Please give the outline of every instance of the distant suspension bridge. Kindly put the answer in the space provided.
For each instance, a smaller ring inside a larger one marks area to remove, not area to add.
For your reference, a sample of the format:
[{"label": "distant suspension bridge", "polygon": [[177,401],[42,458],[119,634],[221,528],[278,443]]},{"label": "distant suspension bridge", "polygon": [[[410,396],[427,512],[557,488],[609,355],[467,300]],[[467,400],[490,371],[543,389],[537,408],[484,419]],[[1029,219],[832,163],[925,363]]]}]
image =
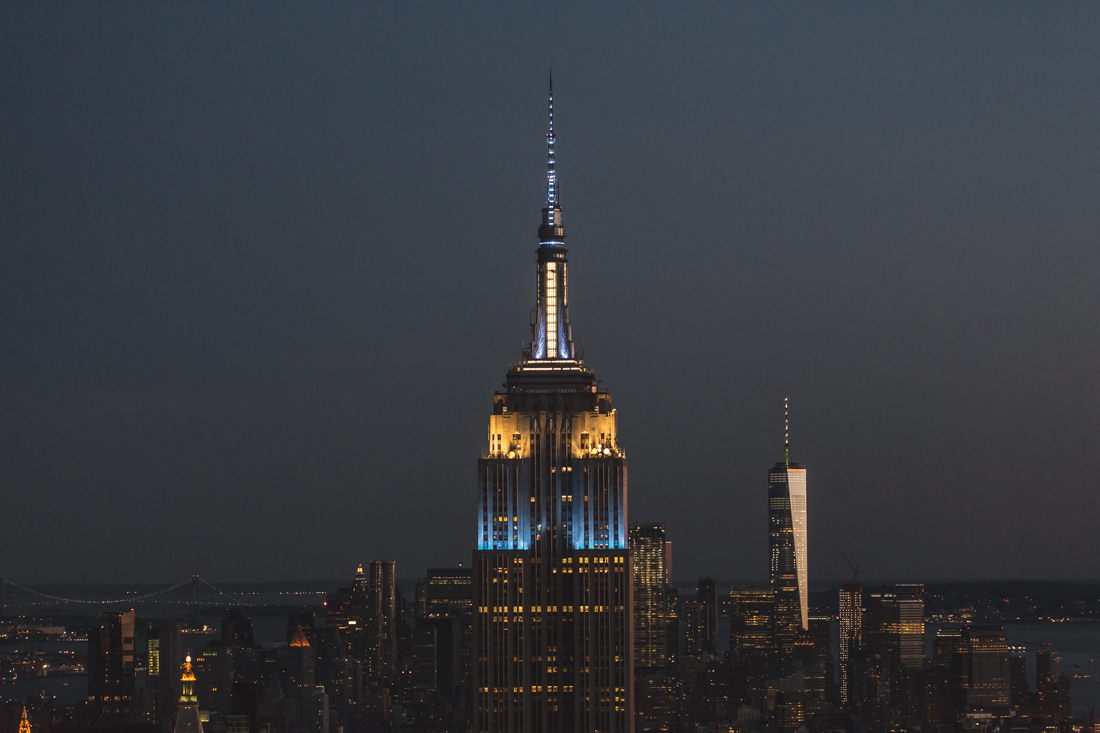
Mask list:
[{"label": "distant suspension bridge", "polygon": [[[0,577],[0,614],[6,613],[8,604],[15,607],[40,606],[53,606],[59,604],[71,604],[89,606],[103,606],[141,602],[167,595],[190,584],[191,591],[189,600],[175,602],[184,602],[197,610],[200,602],[200,586],[204,586],[215,592],[218,596],[229,600],[239,606],[251,606],[255,605],[221,589],[196,574],[188,579],[144,594],[128,594],[120,598],[103,599],[87,598],[71,598],[42,591],[15,583]],[[39,601],[11,603],[8,590],[15,590],[31,595]]]}]

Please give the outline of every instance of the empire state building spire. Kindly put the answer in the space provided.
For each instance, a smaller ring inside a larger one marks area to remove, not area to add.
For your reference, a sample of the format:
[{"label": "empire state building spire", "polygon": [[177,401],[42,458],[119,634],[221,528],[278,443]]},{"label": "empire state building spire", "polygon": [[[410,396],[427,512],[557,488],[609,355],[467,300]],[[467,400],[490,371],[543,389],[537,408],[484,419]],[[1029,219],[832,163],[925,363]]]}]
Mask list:
[{"label": "empire state building spire", "polygon": [[558,208],[558,193],[555,166],[555,138],[553,126],[553,105],[552,72],[549,81],[549,100],[548,104],[549,124],[549,130],[547,134],[547,205],[548,209]]},{"label": "empire state building spire", "polygon": [[549,127],[547,134],[547,200],[539,230],[537,306],[532,331],[532,341],[526,358],[539,360],[573,360],[575,355],[568,318],[567,253],[564,244],[565,236],[559,199],[559,187],[556,171],[553,95],[551,75],[548,104]]}]

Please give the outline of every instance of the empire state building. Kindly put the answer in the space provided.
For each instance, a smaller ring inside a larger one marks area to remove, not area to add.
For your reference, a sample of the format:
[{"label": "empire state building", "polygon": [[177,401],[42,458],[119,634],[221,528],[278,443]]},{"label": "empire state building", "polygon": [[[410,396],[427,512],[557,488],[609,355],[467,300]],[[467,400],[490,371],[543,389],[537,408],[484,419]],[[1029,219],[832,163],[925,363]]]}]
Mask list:
[{"label": "empire state building", "polygon": [[538,233],[536,307],[529,341],[519,362],[508,369],[504,391],[494,394],[487,444],[478,463],[477,548],[473,565],[475,603],[474,730],[481,732],[631,732],[633,705],[632,573],[627,534],[627,476],[625,455],[617,435],[617,415],[609,393],[600,389],[594,373],[576,356],[569,320],[568,263],[556,171],[551,84],[547,141],[547,199]]}]

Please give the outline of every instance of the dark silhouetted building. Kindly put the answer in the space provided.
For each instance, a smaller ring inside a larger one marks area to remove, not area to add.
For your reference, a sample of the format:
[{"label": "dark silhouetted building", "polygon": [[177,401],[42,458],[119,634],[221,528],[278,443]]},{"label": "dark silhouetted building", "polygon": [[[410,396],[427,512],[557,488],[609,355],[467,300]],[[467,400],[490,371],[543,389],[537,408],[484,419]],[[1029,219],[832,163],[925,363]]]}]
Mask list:
[{"label": "dark silhouetted building", "polygon": [[364,662],[368,657],[367,645],[367,632],[370,625],[370,584],[361,564],[356,571],[351,588],[342,588],[334,593],[330,593],[326,601],[326,627],[338,629],[342,639],[348,643],[354,658]]},{"label": "dark silhouetted building", "polygon": [[312,691],[309,700],[308,708],[304,716],[305,728],[308,733],[329,733],[330,728],[329,721],[329,699],[324,686],[315,686]]},{"label": "dark silhouetted building", "polygon": [[287,686],[286,695],[298,703],[300,711],[307,711],[312,703],[312,698],[316,684],[316,651],[309,642],[304,629],[299,627],[287,650],[286,671]]},{"label": "dark silhouetted building", "polygon": [[717,654],[718,615],[717,583],[715,577],[705,577],[698,580],[698,596],[700,608],[700,620],[701,624],[699,645],[701,653]]},{"label": "dark silhouetted building", "polygon": [[702,669],[706,664],[701,660],[702,650],[702,609],[700,603],[696,600],[684,600],[679,603],[677,616],[680,634],[678,645],[678,664],[681,672],[687,674],[694,674]]},{"label": "dark silhouetted building", "polygon": [[154,702],[154,721],[160,731],[166,721],[175,721],[179,697],[182,691],[181,681],[182,667],[181,622],[174,620],[163,620],[151,623],[146,633],[146,647],[148,663],[146,678],[146,685]]},{"label": "dark silhouetted building", "polygon": [[1013,710],[1016,711],[1018,717],[1027,717],[1035,714],[1034,700],[1027,677],[1027,669],[1026,658],[1022,648],[1013,648],[1009,647],[1009,656],[1010,699]]},{"label": "dark silhouetted building", "polygon": [[222,623],[222,633],[221,638],[224,645],[233,648],[251,648],[255,646],[253,620],[247,617],[241,609],[233,609]]},{"label": "dark silhouetted building", "polygon": [[220,644],[208,646],[195,651],[191,656],[194,675],[194,693],[197,697],[201,709],[215,712],[223,716],[230,714],[232,707],[233,660],[230,649]]},{"label": "dark silhouetted building", "polygon": [[394,561],[371,561],[369,577],[369,612],[367,621],[368,629],[366,636],[367,674],[372,679],[390,679],[395,674],[398,638],[398,614],[397,591]]},{"label": "dark silhouetted building", "polygon": [[1058,654],[1048,649],[1044,648],[1036,650],[1036,694],[1037,710],[1040,715],[1050,718],[1057,718],[1062,717],[1061,702],[1059,698],[1059,667],[1060,659]]},{"label": "dark silhouetted building", "polygon": [[101,723],[113,723],[130,722],[133,717],[136,673],[135,660],[135,614],[132,610],[125,613],[101,613],[89,634],[88,649],[88,686],[89,700],[95,719]]}]

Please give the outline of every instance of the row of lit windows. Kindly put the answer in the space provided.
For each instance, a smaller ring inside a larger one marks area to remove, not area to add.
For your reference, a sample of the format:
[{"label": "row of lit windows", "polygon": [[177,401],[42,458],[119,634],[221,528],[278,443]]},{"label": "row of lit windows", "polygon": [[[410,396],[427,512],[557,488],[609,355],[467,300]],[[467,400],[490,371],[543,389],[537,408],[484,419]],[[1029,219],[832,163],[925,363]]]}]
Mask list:
[{"label": "row of lit windows", "polygon": [[612,561],[616,564],[621,564],[625,562],[625,557],[621,556],[616,556],[613,558],[597,556],[590,557],[588,556],[582,556],[577,559],[579,563],[607,564]]},{"label": "row of lit windows", "polygon": [[[528,612],[533,613],[574,613],[574,606],[500,606],[489,607],[483,606],[478,607],[478,612],[484,614],[493,613],[497,614],[520,613]],[[592,606],[582,605],[575,608],[582,613],[616,611],[624,611],[624,606]]]}]

